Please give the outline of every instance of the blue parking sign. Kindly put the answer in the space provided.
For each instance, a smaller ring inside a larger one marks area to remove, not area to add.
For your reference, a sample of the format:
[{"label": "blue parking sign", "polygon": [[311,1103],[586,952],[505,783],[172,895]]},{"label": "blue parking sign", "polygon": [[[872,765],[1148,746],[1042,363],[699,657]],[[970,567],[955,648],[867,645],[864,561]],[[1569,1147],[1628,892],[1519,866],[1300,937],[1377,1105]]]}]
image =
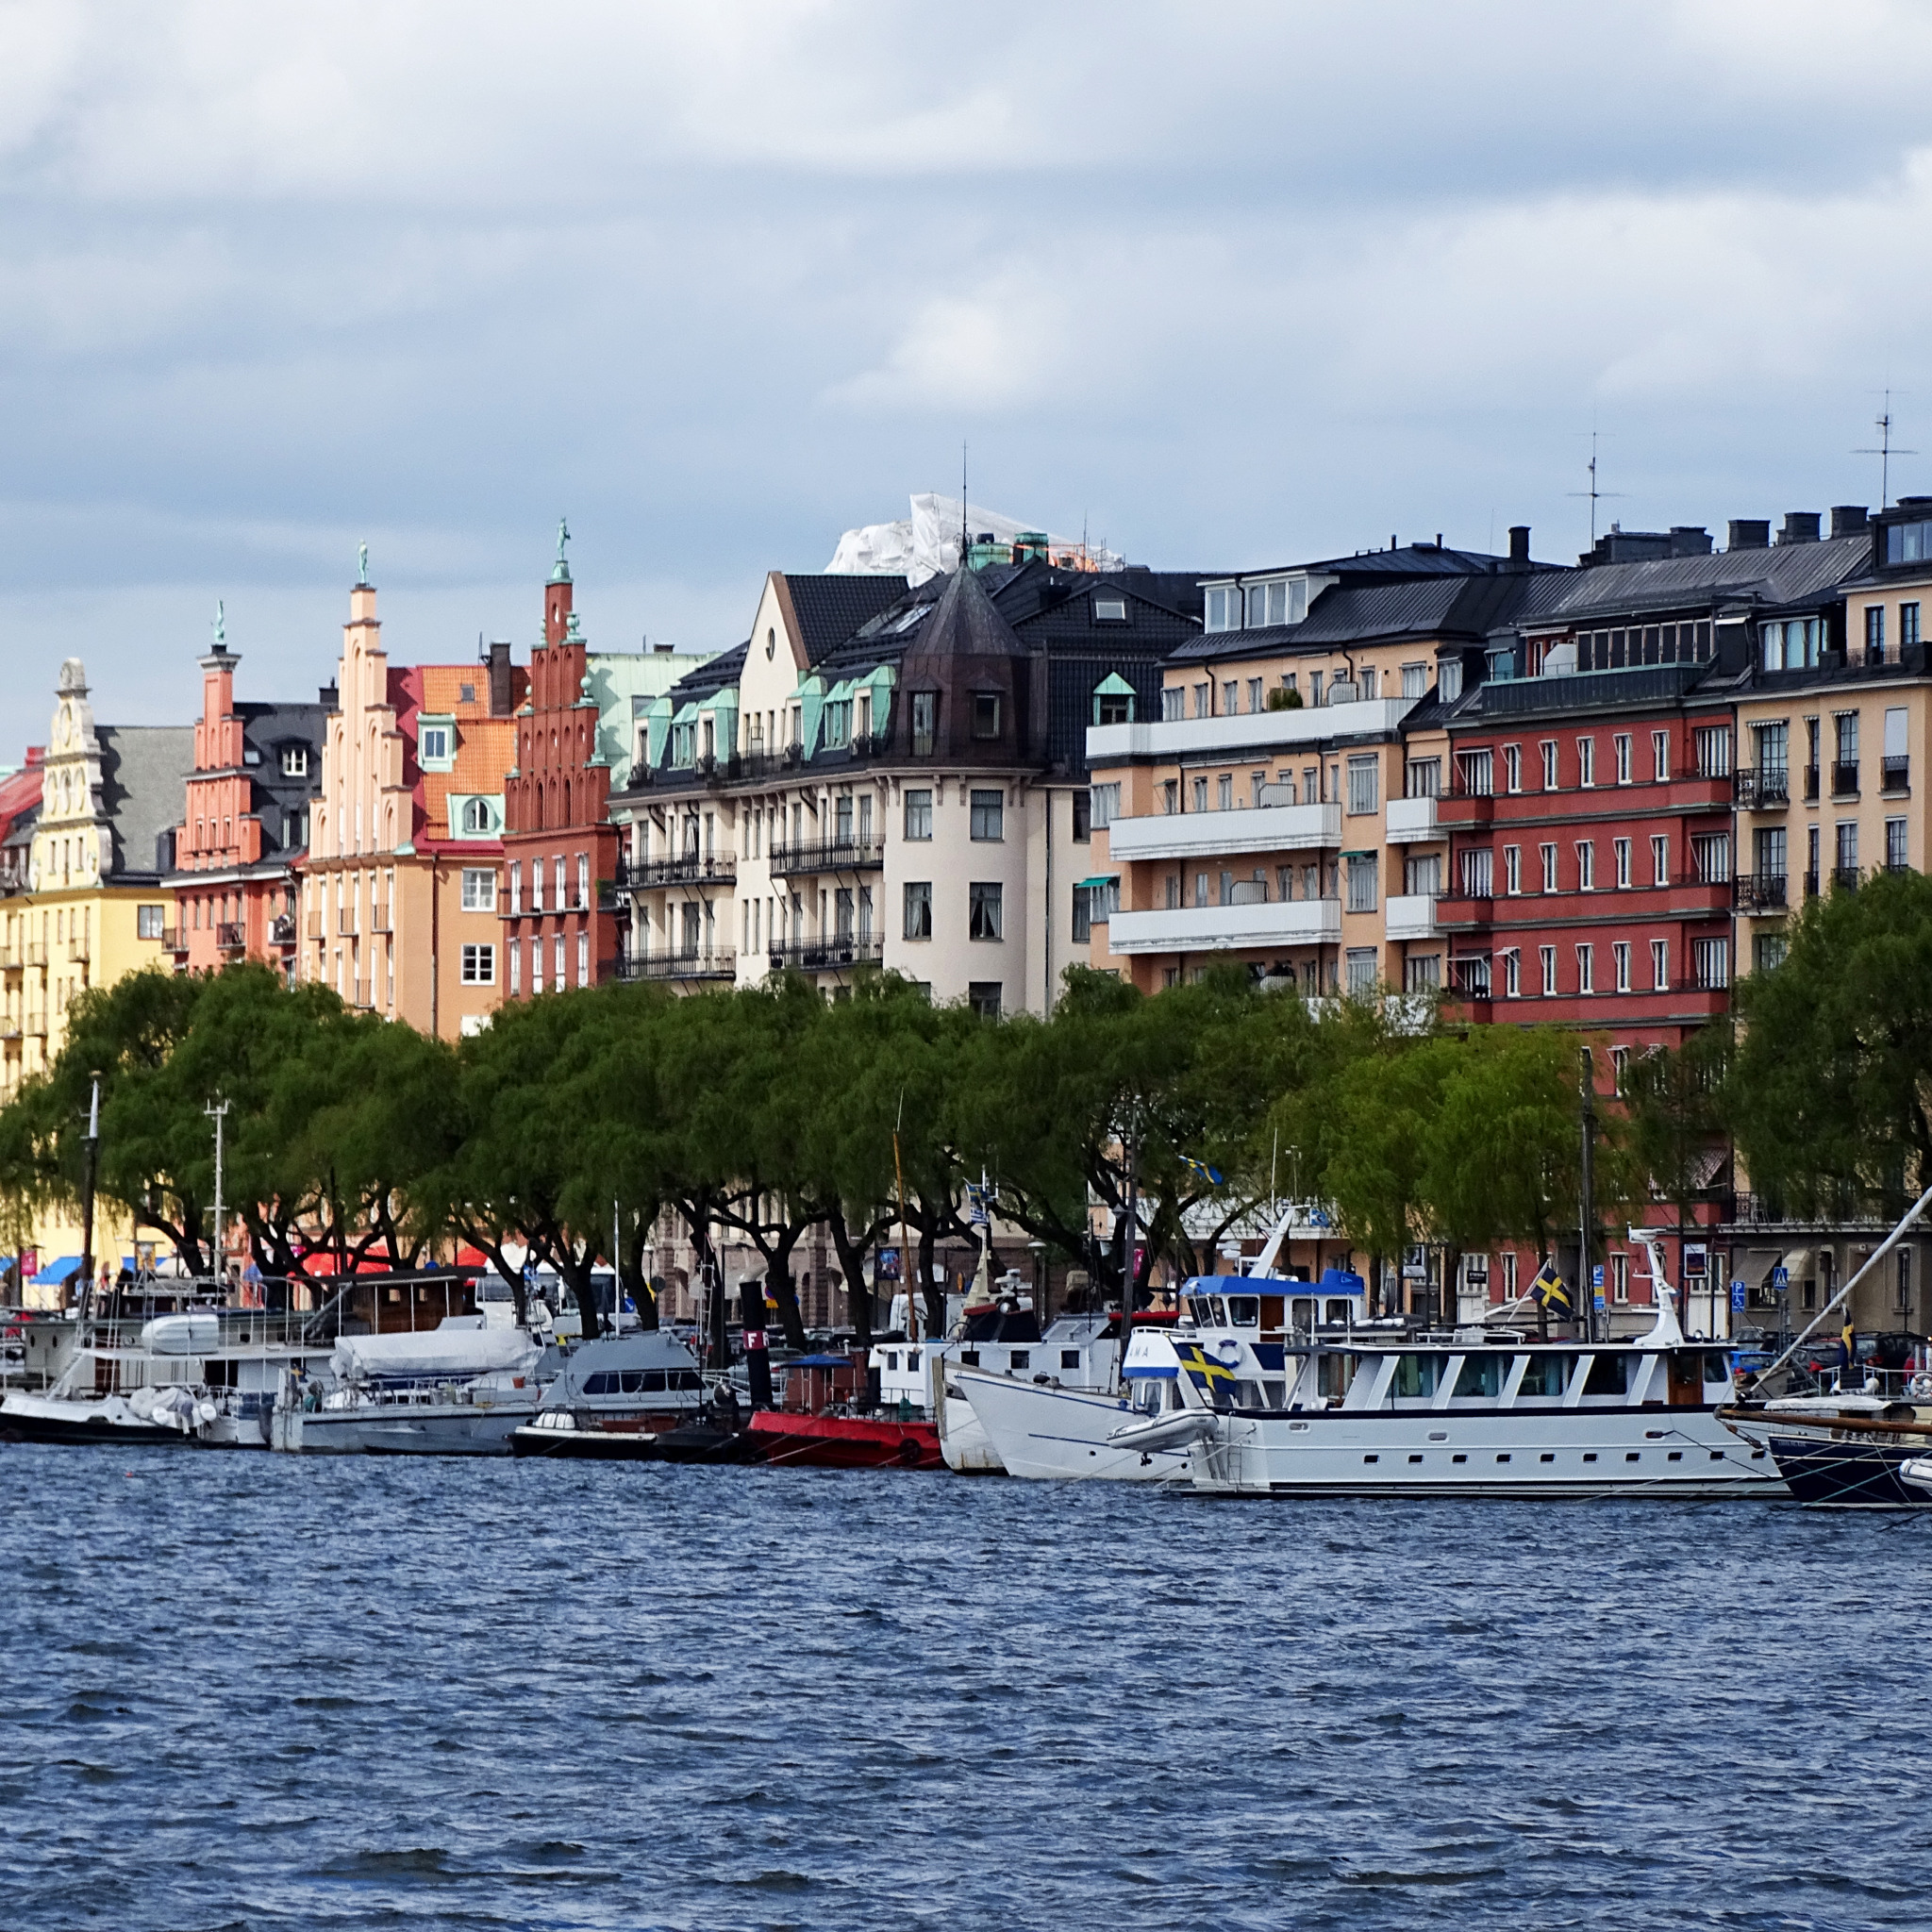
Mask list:
[{"label": "blue parking sign", "polygon": [[1731,1296],[1731,1307],[1734,1312],[1744,1312],[1747,1306],[1747,1290],[1745,1281],[1735,1279],[1730,1283]]}]

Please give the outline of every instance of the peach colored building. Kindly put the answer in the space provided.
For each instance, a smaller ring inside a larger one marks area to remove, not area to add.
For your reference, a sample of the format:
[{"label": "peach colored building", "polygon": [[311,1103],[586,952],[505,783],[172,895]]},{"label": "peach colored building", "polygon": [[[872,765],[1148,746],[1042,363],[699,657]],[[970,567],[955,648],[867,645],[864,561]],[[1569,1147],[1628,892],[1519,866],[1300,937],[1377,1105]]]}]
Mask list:
[{"label": "peach colored building", "polygon": [[344,1001],[445,1039],[476,1030],[501,994],[501,929],[498,912],[506,774],[514,761],[513,713],[527,694],[528,674],[510,666],[508,644],[491,645],[489,659],[467,665],[391,666],[382,645],[375,588],[363,581],[352,590],[332,715],[328,718],[303,891],[299,976],[334,986]]}]

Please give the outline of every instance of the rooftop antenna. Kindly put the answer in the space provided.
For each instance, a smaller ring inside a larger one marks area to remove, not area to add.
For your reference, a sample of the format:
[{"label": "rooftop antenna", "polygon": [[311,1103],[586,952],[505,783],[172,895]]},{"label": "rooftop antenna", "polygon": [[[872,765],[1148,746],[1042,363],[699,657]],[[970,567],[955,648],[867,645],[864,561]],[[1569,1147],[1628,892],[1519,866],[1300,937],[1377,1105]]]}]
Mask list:
[{"label": "rooftop antenna", "polygon": [[1884,391],[1884,407],[1874,425],[1881,432],[1880,446],[1857,449],[1854,454],[1877,454],[1881,456],[1881,510],[1890,507],[1889,485],[1889,462],[1890,455],[1917,455],[1917,451],[1896,447],[1889,441],[1895,423],[1890,407],[1892,391],[1888,386]]},{"label": "rooftop antenna", "polygon": [[1590,433],[1591,448],[1588,467],[1590,485],[1588,491],[1566,492],[1573,497],[1589,497],[1591,505],[1590,536],[1591,547],[1594,548],[1597,537],[1597,503],[1602,499],[1621,497],[1624,492],[1601,491],[1598,486],[1598,459],[1597,447],[1599,433],[1594,425]]},{"label": "rooftop antenna", "polygon": [[958,568],[963,571],[968,567],[968,522],[969,518],[967,471],[968,442],[962,439],[962,470],[961,529]]}]

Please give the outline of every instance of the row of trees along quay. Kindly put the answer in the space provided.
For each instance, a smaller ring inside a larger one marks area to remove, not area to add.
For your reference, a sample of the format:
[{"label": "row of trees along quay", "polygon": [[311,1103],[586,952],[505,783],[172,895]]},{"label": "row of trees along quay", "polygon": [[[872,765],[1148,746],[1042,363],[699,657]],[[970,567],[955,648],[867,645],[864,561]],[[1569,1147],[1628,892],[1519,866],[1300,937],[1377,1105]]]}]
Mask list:
[{"label": "row of trees along quay", "polygon": [[[861,1341],[874,1325],[863,1259],[900,1236],[893,1136],[903,1157],[904,1209],[933,1327],[943,1322],[931,1274],[938,1242],[970,1239],[968,1184],[991,1176],[1000,1218],[1120,1295],[1131,1140],[1143,1214],[1136,1294],[1160,1264],[1175,1274],[1209,1271],[1224,1234],[1284,1192],[1326,1205],[1338,1234],[1374,1261],[1427,1241],[1457,1254],[1517,1242],[1544,1254],[1577,1224],[1582,1066],[1600,1090],[1593,1194],[1614,1215],[1686,1224],[1726,1150],[1786,1214],[1890,1212],[1932,1172],[1932,881],[1901,872],[1809,902],[1790,924],[1788,958],[1738,986],[1736,1021],[1708,1027],[1679,1052],[1630,1052],[1613,1091],[1608,1040],[1530,1024],[1461,1024],[1448,1007],[1417,1026],[1414,1005],[1372,997],[1307,1004],[1293,991],[1257,991],[1239,966],[1146,996],[1108,974],[1071,968],[1052,1017],[984,1021],[890,974],[868,976],[829,1005],[800,978],[680,997],[645,984],[612,984],[505,1005],[482,1031],[455,1042],[429,1038],[253,963],[205,975],[142,972],[76,997],[62,1055],[0,1109],[0,1205],[16,1246],[38,1211],[79,1198],[92,1076],[102,1079],[96,1191],[167,1241],[190,1273],[208,1274],[215,1165],[207,1106],[227,1101],[225,1192],[265,1276],[420,1266],[460,1241],[483,1252],[522,1296],[506,1242],[555,1269],[598,1333],[591,1269],[610,1263],[647,1322],[656,1320],[646,1266],[659,1212],[676,1209],[707,1262],[721,1232],[756,1249],[791,1344],[806,1346],[791,1264],[802,1239],[823,1227],[836,1253]],[[1110,1248],[1090,1234],[1090,1203],[1116,1210]]]}]

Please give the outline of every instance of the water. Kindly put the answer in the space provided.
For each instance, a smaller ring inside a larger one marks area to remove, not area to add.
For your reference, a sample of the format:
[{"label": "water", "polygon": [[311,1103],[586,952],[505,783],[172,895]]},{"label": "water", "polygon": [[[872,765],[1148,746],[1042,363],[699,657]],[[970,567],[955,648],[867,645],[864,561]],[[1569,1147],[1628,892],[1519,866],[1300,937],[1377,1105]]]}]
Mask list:
[{"label": "water", "polygon": [[1778,1505],[1208,1504],[1123,1486],[1052,1487],[907,1474],[354,1460],[19,1447],[0,1452],[11,1499],[0,1539],[0,1627],[8,1690],[0,1762],[0,1926],[39,1927],[841,1927],[1611,1926],[1922,1927],[1932,1917],[1923,1623],[1932,1518],[1805,1514]]}]

